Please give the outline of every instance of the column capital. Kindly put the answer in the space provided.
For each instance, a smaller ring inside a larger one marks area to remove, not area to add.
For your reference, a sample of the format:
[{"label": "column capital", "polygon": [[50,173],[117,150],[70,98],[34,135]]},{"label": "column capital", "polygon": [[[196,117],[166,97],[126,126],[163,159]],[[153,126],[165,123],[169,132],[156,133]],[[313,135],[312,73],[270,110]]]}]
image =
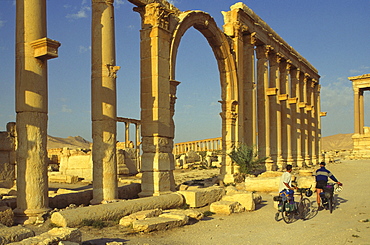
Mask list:
[{"label": "column capital", "polygon": [[250,33],[244,34],[244,38],[247,40],[246,43],[247,44],[252,45],[250,46],[255,46],[257,41],[256,34],[256,32],[254,32]]},{"label": "column capital", "polygon": [[256,46],[256,53],[257,59],[267,59],[268,57],[269,52],[273,49],[272,48],[270,45],[260,45]]},{"label": "column capital", "polygon": [[281,63],[282,59],[282,55],[280,53],[270,52],[269,51],[269,55],[270,67],[277,66]]}]

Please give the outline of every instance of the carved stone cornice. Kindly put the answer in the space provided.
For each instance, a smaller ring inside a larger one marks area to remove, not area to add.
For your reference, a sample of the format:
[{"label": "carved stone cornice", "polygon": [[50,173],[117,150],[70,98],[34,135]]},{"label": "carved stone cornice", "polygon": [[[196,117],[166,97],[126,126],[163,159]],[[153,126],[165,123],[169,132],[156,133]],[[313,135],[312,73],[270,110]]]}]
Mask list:
[{"label": "carved stone cornice", "polygon": [[173,11],[164,7],[160,3],[156,2],[148,4],[143,7],[136,7],[135,6],[134,11],[140,13],[142,20],[142,27],[143,29],[149,26],[152,27],[159,27],[166,30],[169,30],[170,16],[170,15],[174,13]]}]

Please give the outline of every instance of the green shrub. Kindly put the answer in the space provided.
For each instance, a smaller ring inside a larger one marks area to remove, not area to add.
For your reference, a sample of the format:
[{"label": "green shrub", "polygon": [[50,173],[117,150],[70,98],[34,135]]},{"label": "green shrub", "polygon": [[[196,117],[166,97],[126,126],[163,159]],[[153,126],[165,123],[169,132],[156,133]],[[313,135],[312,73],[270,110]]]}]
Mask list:
[{"label": "green shrub", "polygon": [[234,148],[228,155],[232,160],[234,162],[239,166],[239,172],[245,174],[250,174],[257,169],[264,163],[267,158],[268,157],[258,158],[258,153],[254,146],[248,146],[244,144],[241,143],[238,147]]}]

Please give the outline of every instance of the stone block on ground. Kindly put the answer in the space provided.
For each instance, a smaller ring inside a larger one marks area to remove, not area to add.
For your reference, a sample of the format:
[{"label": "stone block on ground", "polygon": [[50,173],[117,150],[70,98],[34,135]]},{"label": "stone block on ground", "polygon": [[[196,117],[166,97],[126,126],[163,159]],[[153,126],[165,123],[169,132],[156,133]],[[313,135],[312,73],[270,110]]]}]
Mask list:
[{"label": "stone block on ground", "polygon": [[35,232],[27,228],[20,226],[14,226],[12,227],[0,227],[0,245],[12,243],[21,241],[24,239],[35,236]]},{"label": "stone block on ground", "polygon": [[161,209],[154,209],[150,210],[145,210],[134,213],[124,217],[120,219],[119,224],[126,227],[131,226],[134,221],[137,220],[142,220],[153,217],[157,217],[161,214],[163,213]]},{"label": "stone block on ground", "polygon": [[[155,217],[143,220],[137,220],[133,222],[133,229],[138,232],[149,232],[157,230],[165,230],[170,229],[174,227],[177,227],[185,225],[188,221],[188,219],[184,218],[185,219],[180,219],[178,218],[179,216],[177,214],[176,218],[173,217],[176,217],[172,215],[171,217]],[[185,217],[187,216],[182,216]]]},{"label": "stone block on ground", "polygon": [[56,174],[52,172],[50,173],[49,171],[48,176],[48,178],[49,182],[62,183],[74,184],[78,182],[78,176],[74,175],[69,175],[59,174],[61,173]]},{"label": "stone block on ground", "polygon": [[59,241],[58,245],[78,245],[81,243],[66,241]]},{"label": "stone block on ground", "polygon": [[211,187],[207,188],[199,188],[195,190],[178,191],[178,194],[179,193],[184,196],[186,202],[189,206],[194,208],[201,207],[205,206],[209,204],[217,201],[220,200],[225,193],[224,189],[220,187]]},{"label": "stone block on ground", "polygon": [[19,242],[13,243],[15,245],[15,244],[20,245],[32,245],[36,244],[51,245],[57,244],[61,241],[68,241],[76,243],[81,243],[82,237],[81,232],[76,228],[54,228],[46,232],[39,235],[38,236],[30,237]]},{"label": "stone block on ground", "polygon": [[223,196],[222,201],[231,201],[240,203],[245,209],[246,210],[251,211],[255,210],[255,204],[253,196],[253,193],[235,193],[237,194]]},{"label": "stone block on ground", "polygon": [[314,190],[316,185],[315,177],[313,176],[299,176],[297,179],[297,184],[299,188],[310,188],[310,186],[312,190]]},{"label": "stone block on ground", "polygon": [[14,221],[14,214],[11,208],[6,206],[0,206],[0,223],[9,227],[13,225]]},{"label": "stone block on ground", "polygon": [[187,216],[192,219],[200,220],[203,219],[204,215],[203,213],[197,210],[191,209],[172,209],[164,211],[164,213],[182,214],[183,214]]},{"label": "stone block on ground", "polygon": [[245,189],[246,191],[257,192],[270,192],[277,191],[279,186],[280,176],[278,177],[247,177],[245,180]]},{"label": "stone block on ground", "polygon": [[239,213],[244,211],[245,210],[240,203],[232,201],[217,201],[219,202],[215,202],[210,205],[210,211],[215,213],[218,214],[229,215],[232,213]]}]

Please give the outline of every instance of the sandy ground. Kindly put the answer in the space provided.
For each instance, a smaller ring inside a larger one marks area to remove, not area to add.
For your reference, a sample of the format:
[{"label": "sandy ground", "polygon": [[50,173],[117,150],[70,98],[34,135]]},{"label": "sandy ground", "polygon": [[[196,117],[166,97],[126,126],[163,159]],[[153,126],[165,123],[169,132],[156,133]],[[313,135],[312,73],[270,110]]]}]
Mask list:
[{"label": "sandy ground", "polygon": [[[298,220],[291,224],[287,224],[283,221],[276,222],[274,218],[276,211],[273,206],[272,196],[268,194],[260,194],[264,197],[262,204],[258,206],[256,211],[237,214],[233,214],[229,216],[214,215],[194,224],[165,231],[142,234],[133,234],[121,233],[118,226],[96,230],[83,229],[83,238],[86,244],[104,244],[110,241],[122,242],[126,244],[192,245],[199,244],[205,245],[210,244],[214,245],[221,244],[318,244],[370,244],[370,222],[359,222],[370,219],[370,206],[369,202],[370,194],[370,180],[369,176],[370,160],[356,160],[333,164],[328,164],[327,168],[334,173],[339,180],[344,183],[344,187],[337,197],[337,206],[331,215],[327,210],[314,212],[308,221]],[[310,199],[315,206],[316,198],[314,194]]]}]

